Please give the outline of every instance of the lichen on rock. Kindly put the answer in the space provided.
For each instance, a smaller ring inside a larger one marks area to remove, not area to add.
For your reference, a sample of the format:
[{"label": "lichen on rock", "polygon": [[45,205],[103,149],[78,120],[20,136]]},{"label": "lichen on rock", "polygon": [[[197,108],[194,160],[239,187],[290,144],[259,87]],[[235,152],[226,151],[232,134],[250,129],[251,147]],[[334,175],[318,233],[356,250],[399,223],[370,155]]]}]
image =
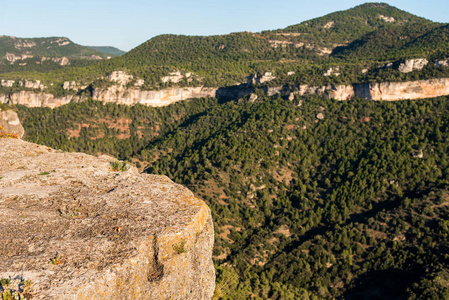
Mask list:
[{"label": "lichen on rock", "polygon": [[22,138],[24,134],[24,129],[20,122],[20,120],[16,112],[12,110],[6,110],[2,111],[0,108],[0,131],[8,135],[9,134],[16,136],[18,138]]},{"label": "lichen on rock", "polygon": [[[187,189],[164,176],[137,174],[135,167],[123,172],[112,171],[110,162],[113,158],[106,156],[95,157],[80,153],[66,153],[20,140],[0,139],[0,206],[2,237],[0,248],[0,278],[21,278],[33,282],[33,299],[211,299],[215,286],[215,275],[212,260],[213,228],[210,210],[204,202],[198,199]],[[178,245],[183,245],[183,251],[176,250]]]}]

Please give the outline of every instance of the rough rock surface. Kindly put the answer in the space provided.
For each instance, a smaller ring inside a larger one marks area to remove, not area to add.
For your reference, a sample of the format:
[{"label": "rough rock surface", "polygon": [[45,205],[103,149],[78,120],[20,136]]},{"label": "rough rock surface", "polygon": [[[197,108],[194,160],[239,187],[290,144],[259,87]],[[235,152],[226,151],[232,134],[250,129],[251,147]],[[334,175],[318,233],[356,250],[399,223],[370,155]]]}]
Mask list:
[{"label": "rough rock surface", "polygon": [[24,129],[20,122],[20,120],[16,112],[9,110],[4,111],[0,110],[0,127],[3,127],[5,133],[11,133],[15,134],[20,138],[22,138],[24,134]]},{"label": "rough rock surface", "polygon": [[263,74],[258,74],[258,73],[250,75],[247,79],[247,84],[260,84],[274,80],[276,77],[271,73],[273,72],[266,72]]},{"label": "rough rock surface", "polygon": [[130,82],[133,78],[133,76],[123,71],[114,71],[110,74],[107,76],[108,80],[115,82],[121,85],[125,85]]},{"label": "rough rock surface", "polygon": [[163,176],[137,174],[134,168],[124,172],[111,171],[110,157],[102,156],[98,158],[80,153],[66,153],[16,139],[0,139],[0,222],[2,242],[0,246],[0,278],[15,278],[32,281],[33,299],[211,299],[215,285],[215,275],[212,261],[213,231],[210,210],[203,201],[196,199],[190,191]]},{"label": "rough rock surface", "polygon": [[19,104],[24,105],[30,107],[47,107],[54,108],[72,102],[78,102],[83,100],[83,98],[76,95],[68,95],[60,97],[56,97],[53,95],[48,93],[27,91],[21,91],[17,93],[5,94],[0,94],[0,102],[10,104]]},{"label": "rough rock surface", "polygon": [[399,66],[398,70],[403,73],[409,73],[415,70],[420,70],[424,68],[428,63],[428,60],[426,59],[412,59],[408,60],[405,60],[405,62],[401,63]]},{"label": "rough rock surface", "polygon": [[111,102],[119,104],[125,104],[129,105],[140,104],[157,107],[164,106],[180,101],[192,98],[209,97],[215,97],[218,88],[189,87],[181,88],[169,88],[160,90],[150,91],[141,90],[136,88],[128,88],[121,86],[113,85],[106,89],[95,89],[93,92],[93,98],[105,102]]},{"label": "rough rock surface", "polygon": [[[43,62],[49,60],[54,62],[62,66],[65,66],[70,65],[70,60],[66,57],[43,57],[41,58],[41,62]],[[69,41],[68,43],[70,43]]]},{"label": "rough rock surface", "polygon": [[334,67],[336,68],[331,67],[322,75],[327,77],[330,76],[338,76],[342,74],[340,72],[339,74],[340,68],[338,67]]},{"label": "rough rock surface", "polygon": [[[338,100],[349,100],[355,96],[369,100],[377,100],[394,101],[408,99],[430,98],[449,95],[449,78],[434,79],[405,82],[390,82],[366,84],[317,86],[299,85],[293,88],[293,93],[301,95],[315,94]],[[231,99],[237,99],[254,92],[254,88],[246,86],[238,86],[232,90],[213,87],[188,87],[170,88],[150,91],[137,88],[131,88],[121,85],[113,85],[105,89],[93,89],[92,98],[104,102],[131,105],[140,104],[157,107],[169,105],[176,102],[193,98],[210,97],[227,97]],[[17,93],[5,94],[0,94],[0,103],[20,104],[32,107],[57,107],[72,102],[79,102],[86,99],[76,95],[69,95],[55,98],[52,94],[28,91],[22,91]],[[264,87],[269,96],[290,91],[286,91],[283,86]]]},{"label": "rough rock surface", "polygon": [[430,98],[449,95],[449,78],[440,78],[436,79],[424,80],[405,82],[391,82],[367,84],[355,85],[354,86],[355,95],[364,99],[381,101],[394,101],[408,99],[417,99]]}]

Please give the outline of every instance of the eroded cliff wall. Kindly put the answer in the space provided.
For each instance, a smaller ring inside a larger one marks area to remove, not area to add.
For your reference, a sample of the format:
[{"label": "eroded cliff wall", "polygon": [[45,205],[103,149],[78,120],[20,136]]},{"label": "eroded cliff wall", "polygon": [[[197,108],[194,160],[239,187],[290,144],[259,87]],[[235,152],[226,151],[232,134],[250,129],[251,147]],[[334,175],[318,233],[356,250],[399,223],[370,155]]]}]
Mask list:
[{"label": "eroded cliff wall", "polygon": [[[188,190],[164,176],[139,174],[132,168],[124,172],[114,171],[110,163],[112,158],[107,156],[95,157],[80,153],[66,153],[16,139],[0,139],[0,216],[0,222],[2,242],[0,246],[0,278],[10,278],[12,282],[8,288],[15,292],[37,299],[211,299],[215,286],[215,277],[212,255],[214,235],[210,210],[203,201],[198,199]],[[26,289],[26,280],[31,281],[31,287]]]},{"label": "eroded cliff wall", "polygon": [[3,132],[7,134],[12,134],[17,135],[18,138],[22,138],[24,134],[24,129],[16,112],[11,110],[6,110],[2,111],[0,108],[0,132]]},{"label": "eroded cliff wall", "polygon": [[361,98],[372,100],[394,101],[408,99],[415,99],[430,98],[449,95],[449,78],[440,78],[435,79],[405,82],[392,82],[378,83],[354,85],[354,91],[355,95]]},{"label": "eroded cliff wall", "polygon": [[[321,96],[341,100],[348,100],[356,96],[367,100],[390,101],[427,98],[449,95],[449,78],[434,79],[406,82],[393,82],[347,85],[335,85],[319,86],[299,85],[288,91],[294,94],[304,95],[317,94]],[[235,99],[253,93],[255,88],[243,85],[231,88],[199,87],[170,88],[152,91],[142,90],[134,87],[130,88],[123,85],[113,85],[107,88],[93,89],[92,98],[100,101],[131,105],[140,104],[157,107],[164,106],[180,101],[194,98],[209,97],[226,97]],[[74,95],[69,95],[62,97],[56,97],[45,92],[22,91],[20,92],[0,95],[0,103],[20,104],[32,107],[57,107],[72,102],[85,101],[85,97]],[[287,92],[281,85],[277,87],[264,87],[265,91],[270,95]]]}]

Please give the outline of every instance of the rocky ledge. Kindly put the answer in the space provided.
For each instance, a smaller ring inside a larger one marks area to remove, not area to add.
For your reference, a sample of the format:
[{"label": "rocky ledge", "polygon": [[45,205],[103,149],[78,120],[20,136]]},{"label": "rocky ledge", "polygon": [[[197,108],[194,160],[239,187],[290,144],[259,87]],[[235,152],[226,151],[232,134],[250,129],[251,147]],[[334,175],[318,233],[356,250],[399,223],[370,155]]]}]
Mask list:
[{"label": "rocky ledge", "polygon": [[7,110],[3,111],[0,108],[0,132],[4,131],[5,133],[9,134],[13,134],[17,136],[18,138],[22,138],[24,134],[24,129],[20,122],[20,120],[16,112],[15,112],[11,110]]},{"label": "rocky ledge", "polygon": [[[195,198],[190,191],[163,176],[138,174],[134,168],[124,171],[113,171],[112,158],[105,156],[95,157],[80,153],[66,153],[16,139],[0,139],[0,222],[2,242],[0,246],[0,278],[10,279],[9,290],[37,299],[211,299],[215,285],[215,274],[212,260],[213,228],[210,211],[204,202]],[[119,169],[124,165],[117,164]]]}]

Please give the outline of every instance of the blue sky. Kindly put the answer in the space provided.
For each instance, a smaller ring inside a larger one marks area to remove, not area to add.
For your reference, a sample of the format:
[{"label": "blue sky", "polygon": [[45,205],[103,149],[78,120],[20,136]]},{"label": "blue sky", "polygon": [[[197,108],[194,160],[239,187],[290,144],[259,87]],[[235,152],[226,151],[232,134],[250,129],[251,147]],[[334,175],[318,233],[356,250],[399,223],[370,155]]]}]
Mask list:
[{"label": "blue sky", "polygon": [[[88,45],[114,46],[127,51],[157,35],[167,33],[193,35],[205,35],[222,34],[239,31],[258,31],[281,28],[339,10],[344,10],[366,2],[348,0],[344,1],[326,0],[305,1],[301,0],[256,0],[193,0],[189,1],[171,0],[148,1],[138,0],[79,0],[75,1],[57,0],[0,0],[0,35],[10,35],[20,37],[33,37],[64,36],[79,44]],[[449,0],[384,0],[384,2],[414,14],[439,22],[449,22]]]}]

